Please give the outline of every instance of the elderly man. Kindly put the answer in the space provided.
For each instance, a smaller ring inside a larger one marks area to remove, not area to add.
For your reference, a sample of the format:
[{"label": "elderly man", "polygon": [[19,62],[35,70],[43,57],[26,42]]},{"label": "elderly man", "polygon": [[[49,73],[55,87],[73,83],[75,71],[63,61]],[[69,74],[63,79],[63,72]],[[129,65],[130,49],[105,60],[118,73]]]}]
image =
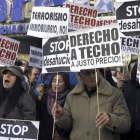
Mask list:
[{"label": "elderly man", "polygon": [[98,84],[99,92],[99,101],[100,111],[98,114],[97,107],[97,103],[96,82],[95,69],[91,69],[87,70],[82,70],[81,73],[81,81],[68,95],[63,109],[58,105],[54,105],[52,109],[52,112],[53,116],[56,116],[56,122],[60,127],[64,129],[68,129],[72,128],[71,134],[70,135],[70,139],[73,140],[95,140],[99,139],[98,133],[99,127],[101,130],[101,140],[119,140],[120,138],[120,133],[125,133],[129,131],[131,123],[130,118],[129,112],[124,98],[122,92],[117,89],[113,87],[103,78],[97,73]]}]

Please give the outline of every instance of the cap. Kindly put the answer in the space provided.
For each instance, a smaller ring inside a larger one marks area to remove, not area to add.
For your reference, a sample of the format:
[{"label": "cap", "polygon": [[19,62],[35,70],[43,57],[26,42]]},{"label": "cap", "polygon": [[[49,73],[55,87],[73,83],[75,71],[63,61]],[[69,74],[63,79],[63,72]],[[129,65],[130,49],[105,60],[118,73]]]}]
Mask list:
[{"label": "cap", "polygon": [[10,71],[16,75],[17,76],[21,78],[22,78],[23,74],[23,70],[19,67],[15,65],[13,65],[11,66],[6,69],[2,71],[2,74],[5,74],[7,72],[5,71]]}]

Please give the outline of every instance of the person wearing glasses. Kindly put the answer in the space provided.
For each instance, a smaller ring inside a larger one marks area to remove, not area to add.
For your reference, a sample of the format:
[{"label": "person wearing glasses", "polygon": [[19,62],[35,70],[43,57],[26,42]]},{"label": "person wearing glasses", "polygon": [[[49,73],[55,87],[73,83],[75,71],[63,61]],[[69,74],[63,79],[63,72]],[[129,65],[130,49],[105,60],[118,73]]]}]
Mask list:
[{"label": "person wearing glasses", "polygon": [[[38,98],[40,100],[36,100],[37,104],[37,120],[41,121],[40,122],[39,136],[39,140],[52,140],[53,124],[53,117],[51,112],[54,102],[55,104],[56,90],[57,92],[57,104],[58,104],[62,107],[63,107],[68,93],[69,93],[71,89],[70,80],[69,82],[69,77],[68,73],[63,72],[59,72],[61,73],[58,73],[58,84],[56,83],[57,79],[57,73],[53,74],[51,78],[48,86],[47,89],[44,89],[44,84],[40,84],[37,88],[37,92],[39,93]],[[66,131],[62,129],[56,125],[55,133],[54,138],[53,140],[65,140],[65,138],[68,138],[69,134],[69,130],[66,130]],[[65,137],[62,137],[63,136]]]},{"label": "person wearing glasses", "polygon": [[56,124],[60,127],[64,129],[69,129],[71,128],[72,130],[70,134],[70,139],[73,140],[95,140],[99,139],[99,128],[101,132],[101,140],[120,140],[120,133],[125,133],[129,131],[131,123],[131,121],[128,109],[124,98],[122,92],[117,89],[109,84],[102,76],[99,76],[99,72],[97,68],[97,81],[98,85],[99,101],[99,112],[98,114],[97,99],[97,89],[96,82],[95,69],[89,69],[87,70],[81,70],[80,72],[82,81],[78,83],[75,87],[68,95],[63,109],[59,104],[53,106],[52,111],[53,116],[56,117]]}]

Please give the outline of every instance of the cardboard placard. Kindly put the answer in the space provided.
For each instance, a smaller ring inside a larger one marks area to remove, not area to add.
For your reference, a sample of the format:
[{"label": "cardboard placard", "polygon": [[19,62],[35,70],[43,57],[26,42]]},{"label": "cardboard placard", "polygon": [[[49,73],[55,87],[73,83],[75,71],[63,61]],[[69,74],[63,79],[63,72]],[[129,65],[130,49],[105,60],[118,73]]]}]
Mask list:
[{"label": "cardboard placard", "polygon": [[130,2],[117,2],[116,5],[116,17],[119,24],[119,28],[122,33],[126,36],[133,36],[140,35],[140,9],[139,11],[140,7],[140,1],[134,1]]},{"label": "cardboard placard", "polygon": [[32,12],[31,19],[28,30],[28,35],[29,35],[41,38],[48,38],[57,36],[62,35],[67,35],[68,31],[68,24],[69,14],[69,10],[68,8],[52,7],[33,7]]},{"label": "cardboard placard", "polygon": [[16,120],[10,120],[4,119],[0,119],[0,139],[3,140],[24,140],[22,139],[27,140],[38,140],[39,126],[39,122],[37,121]]},{"label": "cardboard placard", "polygon": [[66,2],[65,7],[69,8],[70,13],[69,22],[69,29],[77,30],[82,29],[86,29],[96,27],[96,18],[98,14],[98,12],[97,8],[96,8],[89,6],[82,5],[74,3],[68,2]]},{"label": "cardboard placard", "polygon": [[99,27],[97,27],[93,29],[83,30],[79,31],[71,32],[68,34],[70,42],[71,67],[71,71],[74,71],[78,69],[82,69],[99,68],[106,67],[117,66],[122,65],[122,58],[120,42],[119,28],[118,24],[113,24],[109,26]]},{"label": "cardboard placard", "polygon": [[29,66],[37,67],[38,68],[42,68],[42,55],[43,57],[42,53],[42,49],[36,48],[37,47],[30,46],[30,53]]},{"label": "cardboard placard", "polygon": [[[70,71],[70,58],[69,47],[69,43],[68,36],[64,36],[60,38],[59,37],[53,38],[47,39],[49,40],[43,39],[44,40],[45,40],[43,44],[44,44],[43,47],[43,59],[44,65],[43,70],[45,67],[47,73],[48,72],[59,72]],[[43,72],[45,73],[44,69]]]},{"label": "cardboard placard", "polygon": [[10,38],[0,35],[0,64],[6,66],[10,66],[15,64],[15,59],[16,61],[17,54],[19,47],[20,42]]}]

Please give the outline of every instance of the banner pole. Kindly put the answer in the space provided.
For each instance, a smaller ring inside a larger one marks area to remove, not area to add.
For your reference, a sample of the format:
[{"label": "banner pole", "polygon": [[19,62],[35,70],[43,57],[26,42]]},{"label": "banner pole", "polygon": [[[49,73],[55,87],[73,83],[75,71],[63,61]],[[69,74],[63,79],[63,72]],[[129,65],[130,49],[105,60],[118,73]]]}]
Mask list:
[{"label": "banner pole", "polygon": [[[97,94],[97,108],[99,114],[99,97],[98,88],[98,84],[97,73],[97,69],[95,69],[96,75],[96,82]],[[100,131],[100,129],[98,127],[99,131],[99,140],[101,139],[100,136],[101,136]]]},{"label": "banner pole", "polygon": [[[54,115],[53,127],[52,140],[54,137],[55,125],[56,117]],[[58,86],[56,89],[56,94],[55,101],[54,105],[55,103],[55,107],[56,109],[57,99],[57,90]],[[56,85],[58,85],[58,71],[57,74]]]},{"label": "banner pole", "polygon": [[104,79],[106,79],[106,70],[104,68]]}]

